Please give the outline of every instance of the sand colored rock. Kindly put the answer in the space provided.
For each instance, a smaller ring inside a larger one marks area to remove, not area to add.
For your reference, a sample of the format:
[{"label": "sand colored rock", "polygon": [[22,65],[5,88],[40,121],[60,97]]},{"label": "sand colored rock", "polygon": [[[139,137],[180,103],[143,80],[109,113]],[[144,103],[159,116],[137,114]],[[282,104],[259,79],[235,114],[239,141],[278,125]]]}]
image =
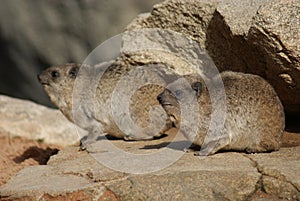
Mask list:
[{"label": "sand colored rock", "polygon": [[[131,174],[115,171],[104,166],[98,162],[90,155],[85,152],[78,152],[78,147],[69,147],[59,152],[59,154],[51,157],[47,165],[30,167],[25,168],[14,177],[6,184],[0,187],[0,197],[9,200],[14,200],[18,198],[29,198],[33,199],[49,197],[50,200],[55,200],[62,196],[81,195],[83,199],[99,198],[103,196],[110,196],[120,200],[164,200],[168,199],[175,200],[257,200],[259,197],[260,189],[264,189],[267,197],[297,200],[299,197],[299,180],[298,175],[300,155],[300,147],[288,148],[283,148],[278,152],[259,154],[246,154],[230,152],[220,153],[215,155],[200,159],[191,153],[186,154],[180,159],[172,165],[159,171],[146,174]],[[114,140],[113,144],[123,150],[131,152],[135,150],[143,150],[149,153],[160,150],[160,146],[162,146],[172,138],[168,137],[151,143],[147,142],[133,142],[129,144],[121,140]]]},{"label": "sand colored rock", "polygon": [[4,131],[11,136],[20,136],[32,139],[43,141],[50,144],[56,144],[64,146],[78,143],[79,139],[79,133],[85,133],[80,128],[71,123],[62,115],[60,111],[53,109],[48,108],[44,106],[29,101],[17,99],[5,96],[0,96],[0,129]]}]

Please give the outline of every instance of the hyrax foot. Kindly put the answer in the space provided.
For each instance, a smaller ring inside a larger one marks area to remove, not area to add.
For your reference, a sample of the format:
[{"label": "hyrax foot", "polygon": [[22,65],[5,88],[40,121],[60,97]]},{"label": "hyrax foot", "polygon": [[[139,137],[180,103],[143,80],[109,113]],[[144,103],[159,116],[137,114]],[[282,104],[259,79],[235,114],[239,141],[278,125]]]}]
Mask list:
[{"label": "hyrax foot", "polygon": [[197,153],[197,156],[206,156],[211,155],[215,153],[223,148],[229,144],[228,138],[226,137],[222,137],[222,138],[215,140],[209,141],[208,143],[204,143],[201,148],[200,152]]},{"label": "hyrax foot", "polygon": [[88,141],[81,145],[80,150],[83,151],[87,151],[89,153],[98,153],[107,152],[107,149],[100,145],[104,145],[100,143],[102,142],[100,141]]},{"label": "hyrax foot", "polygon": [[147,140],[151,140],[155,137],[151,136],[146,136],[138,137],[130,135],[128,135],[124,137],[125,142],[126,141],[130,141],[145,140],[146,141]]},{"label": "hyrax foot", "polygon": [[186,153],[190,153],[195,152],[195,150],[190,148],[184,148],[183,152],[184,151]]},{"label": "hyrax foot", "polygon": [[185,153],[189,153],[198,152],[197,150],[200,150],[200,146],[193,144],[188,148],[184,148],[183,150]]},{"label": "hyrax foot", "polygon": [[81,151],[88,150],[88,147],[90,147],[90,145],[96,142],[96,140],[92,140],[86,137],[83,137],[80,141],[80,149]]},{"label": "hyrax foot", "polygon": [[200,151],[196,151],[194,154],[194,156],[206,156],[214,154],[215,153],[212,153],[208,151],[202,151],[204,150]]},{"label": "hyrax foot", "polygon": [[204,154],[199,151],[193,150],[195,149],[185,148],[184,151],[186,153],[193,153],[194,156],[207,156],[207,154]]}]

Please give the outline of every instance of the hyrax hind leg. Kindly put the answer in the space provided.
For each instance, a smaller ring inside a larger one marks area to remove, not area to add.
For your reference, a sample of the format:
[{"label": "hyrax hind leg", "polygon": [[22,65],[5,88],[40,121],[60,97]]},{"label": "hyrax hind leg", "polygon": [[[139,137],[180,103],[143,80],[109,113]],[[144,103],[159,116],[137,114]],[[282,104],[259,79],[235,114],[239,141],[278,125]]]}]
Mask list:
[{"label": "hyrax hind leg", "polygon": [[211,155],[215,153],[220,150],[229,145],[230,141],[229,137],[225,136],[226,137],[221,137],[217,139],[211,140],[205,140],[205,141],[201,147],[200,151],[195,153],[194,155],[197,156],[206,156]]}]

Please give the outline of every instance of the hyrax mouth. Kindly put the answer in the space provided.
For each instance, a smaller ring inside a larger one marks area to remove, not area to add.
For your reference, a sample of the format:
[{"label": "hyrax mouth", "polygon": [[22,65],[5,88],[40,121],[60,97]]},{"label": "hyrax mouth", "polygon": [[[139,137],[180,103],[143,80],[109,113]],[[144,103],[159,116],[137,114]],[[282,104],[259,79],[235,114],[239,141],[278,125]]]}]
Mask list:
[{"label": "hyrax mouth", "polygon": [[177,121],[175,116],[173,115],[169,115],[170,119],[172,122],[176,122]]},{"label": "hyrax mouth", "polygon": [[46,82],[41,82],[40,84],[44,86],[50,86],[50,84]]},{"label": "hyrax mouth", "polygon": [[40,83],[43,87],[47,87],[51,85],[49,84],[51,83],[47,82],[43,81],[45,82],[41,81]]},{"label": "hyrax mouth", "polygon": [[176,128],[177,126],[176,127],[177,123],[177,120],[175,116],[173,115],[169,115],[169,118],[172,124],[173,125],[171,126]]},{"label": "hyrax mouth", "polygon": [[168,102],[162,102],[160,103],[163,107],[166,106],[172,106],[172,104]]}]

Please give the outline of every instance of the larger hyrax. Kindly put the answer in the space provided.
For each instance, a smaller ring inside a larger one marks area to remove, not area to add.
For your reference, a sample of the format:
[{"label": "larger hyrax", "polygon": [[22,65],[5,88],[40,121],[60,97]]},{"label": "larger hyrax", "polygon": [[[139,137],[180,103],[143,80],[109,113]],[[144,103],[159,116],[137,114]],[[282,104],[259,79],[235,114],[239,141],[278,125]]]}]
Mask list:
[{"label": "larger hyrax", "polygon": [[[175,127],[180,128],[181,117],[181,113],[178,100],[185,99],[190,96],[194,96],[199,106],[196,107],[199,114],[198,122],[196,126],[198,130],[197,133],[189,132],[189,128],[183,134],[195,144],[201,146],[200,155],[209,155],[221,150],[229,150],[244,151],[248,153],[265,152],[276,150],[280,148],[283,133],[285,125],[285,119],[283,107],[277,95],[272,86],[259,76],[234,72],[223,72],[221,74],[226,96],[224,100],[225,105],[217,105],[213,108],[210,95],[215,94],[212,96],[224,95],[219,88],[214,92],[209,91],[207,87],[207,82],[214,82],[214,79],[204,82],[200,76],[194,75],[184,76],[188,84],[188,89],[180,82],[173,82],[158,96],[158,100],[172,120]],[[216,109],[220,111],[220,108],[226,108],[224,125],[216,136],[206,136],[210,128],[210,124],[212,111]],[[188,107],[184,107],[192,115],[195,111]]]},{"label": "larger hyrax", "polygon": [[[68,64],[50,67],[41,73],[38,78],[51,100],[62,112],[68,119],[89,132],[87,138],[82,138],[82,148],[86,148],[90,144],[96,141],[97,137],[103,134],[108,134],[112,136],[129,140],[144,140],[159,136],[171,125],[165,112],[156,99],[157,95],[163,91],[163,87],[147,83],[158,81],[162,81],[158,75],[149,73],[145,68],[137,68],[130,66],[124,66],[116,61],[115,62],[100,64],[94,67],[78,64]],[[142,81],[145,85],[138,89],[129,100],[122,101],[126,95],[131,96],[132,89],[128,87]],[[78,77],[83,67],[87,70],[87,76],[81,79],[81,82],[75,86],[76,79],[78,83]],[[127,103],[129,104],[130,114],[133,120],[132,122],[128,121],[126,112],[122,111]],[[141,133],[133,133],[134,126],[141,127]],[[115,116],[113,116],[112,108],[115,108]],[[151,68],[149,72],[155,72]],[[111,100],[114,94],[114,101]],[[94,88],[90,86],[95,84]],[[96,80],[92,81],[95,76]]]}]

